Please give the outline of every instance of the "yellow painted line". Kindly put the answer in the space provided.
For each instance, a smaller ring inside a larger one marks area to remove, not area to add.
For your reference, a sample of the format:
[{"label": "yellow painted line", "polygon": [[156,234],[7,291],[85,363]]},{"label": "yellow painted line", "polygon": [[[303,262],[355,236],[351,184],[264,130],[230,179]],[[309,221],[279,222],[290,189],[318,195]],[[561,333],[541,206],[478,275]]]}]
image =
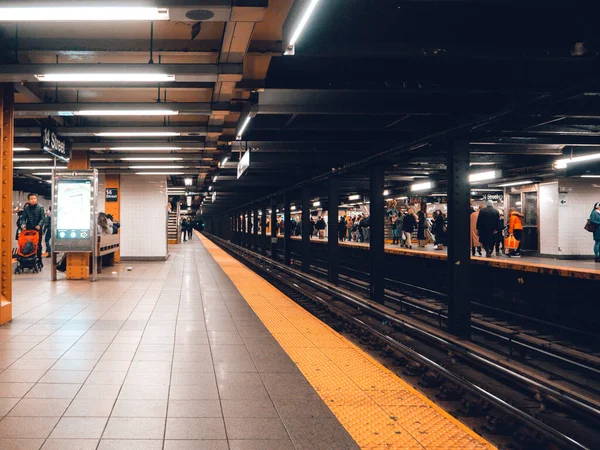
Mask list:
[{"label": "yellow painted line", "polygon": [[427,398],[344,337],[313,316],[270,284],[201,235],[197,233],[202,243],[225,272],[248,303],[359,446],[364,449],[494,449],[495,447]]}]

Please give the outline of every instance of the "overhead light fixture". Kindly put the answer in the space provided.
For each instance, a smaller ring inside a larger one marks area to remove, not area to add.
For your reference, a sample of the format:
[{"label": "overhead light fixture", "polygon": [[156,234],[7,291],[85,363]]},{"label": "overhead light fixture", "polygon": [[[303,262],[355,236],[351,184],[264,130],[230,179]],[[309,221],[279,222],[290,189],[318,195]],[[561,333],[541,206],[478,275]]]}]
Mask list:
[{"label": "overhead light fixture", "polygon": [[73,111],[72,114],[76,116],[157,116],[178,115],[180,111],[168,110],[160,110],[155,110],[91,110]]},{"label": "overhead light fixture", "polygon": [[134,166],[129,166],[129,169],[156,169],[160,170],[165,169],[163,170],[176,169],[182,169],[186,166],[179,165],[169,166],[162,166],[142,165],[138,165]]},{"label": "overhead light fixture", "polygon": [[315,207],[319,207],[321,206],[321,202],[319,201],[315,201],[317,202],[314,202],[312,206]]},{"label": "overhead light fixture", "polygon": [[581,175],[581,178],[600,178],[600,175]]},{"label": "overhead light fixture", "polygon": [[430,181],[427,182],[417,183],[411,185],[411,191],[419,191],[428,190],[433,188],[433,183]]},{"label": "overhead light fixture", "polygon": [[184,184],[187,186],[192,186],[193,182],[193,179],[191,178],[185,178],[184,180]]},{"label": "overhead light fixture", "polygon": [[596,153],[594,154],[584,155],[571,158],[566,158],[555,161],[553,165],[555,169],[565,169],[568,164],[573,163],[583,162],[596,160],[600,160],[600,153]]},{"label": "overhead light fixture", "polygon": [[0,8],[0,22],[16,22],[23,21],[27,22],[38,21],[56,21],[60,22],[69,21],[151,21],[170,20],[169,11],[167,8],[145,7],[119,7],[115,6],[103,7],[59,6],[53,7],[6,7]]},{"label": "overhead light fixture", "polygon": [[498,184],[499,187],[508,187],[524,185],[531,184],[535,182],[530,180],[525,180],[523,181],[518,181],[501,184]]},{"label": "overhead light fixture", "polygon": [[189,208],[192,204],[192,198],[191,196],[187,196],[186,199],[186,204]]},{"label": "overhead light fixture", "polygon": [[16,152],[21,152],[30,151],[30,148],[24,147],[13,147],[13,151]]},{"label": "overhead light fixture", "polygon": [[497,171],[488,171],[486,172],[477,173],[469,175],[469,182],[472,183],[481,182],[495,179],[499,176]]},{"label": "overhead light fixture", "polygon": [[297,210],[296,209],[296,206],[292,206],[289,208],[293,211]]},{"label": "overhead light fixture", "polygon": [[430,195],[433,196],[438,196],[442,197],[443,196],[447,196],[447,194],[445,193],[434,193]]},{"label": "overhead light fixture", "polygon": [[251,120],[251,116],[247,116],[236,138],[236,140],[241,140],[241,138],[245,130],[249,124]]},{"label": "overhead light fixture", "polygon": [[350,201],[358,200],[362,197],[360,195],[356,194],[349,196],[348,199]]},{"label": "overhead light fixture", "polygon": [[216,174],[214,177],[213,175],[212,181],[215,182],[218,180],[218,176]]},{"label": "overhead light fixture", "polygon": [[174,176],[178,175],[182,175],[185,173],[181,172],[137,172],[134,174],[139,175],[170,175]]},{"label": "overhead light fixture", "polygon": [[209,185],[208,190],[211,191],[213,187],[211,185],[210,187]]},{"label": "overhead light fixture", "polygon": [[292,35],[292,36],[288,44],[288,50],[286,50],[286,54],[294,54],[294,47],[296,43],[308,22],[314,11],[319,1],[320,0],[311,0],[305,11]]},{"label": "overhead light fixture", "polygon": [[59,73],[37,74],[34,76],[41,82],[112,82],[141,83],[176,82],[175,75],[162,74],[158,73],[124,73]]},{"label": "overhead light fixture", "polygon": [[31,174],[37,176],[51,176],[52,174],[52,172],[35,172]]},{"label": "overhead light fixture", "polygon": [[471,161],[470,166],[492,166],[498,164],[494,162],[472,162]]},{"label": "overhead light fixture", "polygon": [[120,158],[121,161],[137,161],[141,162],[148,161],[178,161],[184,159],[180,157],[150,157],[146,158],[142,157],[128,157],[126,158]]},{"label": "overhead light fixture", "polygon": [[390,195],[390,191],[388,190],[384,190],[383,193],[384,196],[388,196]]},{"label": "overhead light fixture", "polygon": [[47,161],[51,161],[52,159],[53,158],[43,157],[39,157],[35,158],[13,158],[12,161],[15,162],[32,162]]},{"label": "overhead light fixture", "polygon": [[112,151],[171,151],[182,150],[182,147],[154,147],[146,146],[148,147],[141,146],[137,146],[139,147],[110,147],[108,148]]},{"label": "overhead light fixture", "polygon": [[68,168],[65,166],[56,166],[58,167],[50,166],[17,166],[19,167],[14,167],[14,169],[21,170],[51,170],[55,169],[55,168],[59,170]]},{"label": "overhead light fixture", "polygon": [[106,132],[94,133],[95,136],[100,137],[171,137],[180,136],[180,132],[159,131],[161,132]]},{"label": "overhead light fixture", "polygon": [[221,165],[222,168],[227,162],[228,160],[228,157],[226,157],[222,160]]}]

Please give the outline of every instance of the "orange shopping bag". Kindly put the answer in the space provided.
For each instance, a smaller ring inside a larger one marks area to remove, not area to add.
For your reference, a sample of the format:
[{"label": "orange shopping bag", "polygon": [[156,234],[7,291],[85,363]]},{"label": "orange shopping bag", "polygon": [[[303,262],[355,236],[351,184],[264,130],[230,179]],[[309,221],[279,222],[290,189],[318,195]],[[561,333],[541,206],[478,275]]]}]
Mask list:
[{"label": "orange shopping bag", "polygon": [[505,249],[510,250],[515,250],[518,248],[519,242],[514,236],[515,235],[509,235],[504,241],[504,245]]}]

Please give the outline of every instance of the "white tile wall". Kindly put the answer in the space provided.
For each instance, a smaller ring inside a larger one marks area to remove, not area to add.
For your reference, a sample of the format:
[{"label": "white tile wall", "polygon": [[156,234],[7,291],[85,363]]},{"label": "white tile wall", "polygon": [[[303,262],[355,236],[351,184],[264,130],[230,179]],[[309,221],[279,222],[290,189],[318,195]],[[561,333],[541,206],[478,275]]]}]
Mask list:
[{"label": "white tile wall", "polygon": [[103,174],[99,174],[98,177],[98,183],[97,206],[97,211],[100,212],[105,212],[105,175]]},{"label": "white tile wall", "polygon": [[600,201],[600,182],[596,182],[592,179],[574,178],[564,178],[559,180],[559,192],[566,191],[567,195],[567,206],[558,208],[559,246],[559,254],[564,255],[593,255],[593,241],[591,233],[584,230],[584,226],[592,210],[594,203]]},{"label": "white tile wall", "polygon": [[544,254],[553,255],[559,254],[558,250],[559,244],[559,234],[558,203],[559,199],[558,190],[558,182],[540,184],[539,191],[539,202],[540,215],[539,219],[540,227],[540,253]]},{"label": "white tile wall", "polygon": [[167,182],[165,176],[151,176],[121,175],[120,187],[121,205],[121,226],[120,230],[121,240],[121,255],[124,258],[130,257],[155,258],[159,259],[167,257]]}]

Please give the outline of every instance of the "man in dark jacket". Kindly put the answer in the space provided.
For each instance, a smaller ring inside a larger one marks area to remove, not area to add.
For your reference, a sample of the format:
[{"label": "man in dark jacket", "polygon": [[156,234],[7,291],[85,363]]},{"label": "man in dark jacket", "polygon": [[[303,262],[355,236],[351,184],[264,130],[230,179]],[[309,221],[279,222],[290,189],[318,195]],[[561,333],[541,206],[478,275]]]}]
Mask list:
[{"label": "man in dark jacket", "polygon": [[491,257],[492,252],[496,239],[495,234],[498,232],[500,217],[499,211],[494,208],[492,200],[488,200],[486,208],[480,208],[476,226],[481,244],[482,244],[486,252],[486,257]]},{"label": "man in dark jacket", "polygon": [[42,248],[42,234],[41,232],[45,222],[45,211],[43,207],[37,203],[37,195],[31,192],[28,196],[28,206],[25,207],[23,211],[23,218],[26,230],[36,230],[38,233],[38,249],[37,254],[41,262]]}]

